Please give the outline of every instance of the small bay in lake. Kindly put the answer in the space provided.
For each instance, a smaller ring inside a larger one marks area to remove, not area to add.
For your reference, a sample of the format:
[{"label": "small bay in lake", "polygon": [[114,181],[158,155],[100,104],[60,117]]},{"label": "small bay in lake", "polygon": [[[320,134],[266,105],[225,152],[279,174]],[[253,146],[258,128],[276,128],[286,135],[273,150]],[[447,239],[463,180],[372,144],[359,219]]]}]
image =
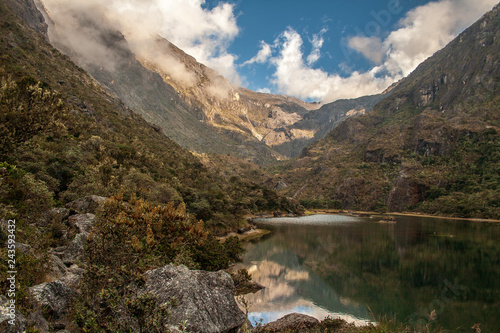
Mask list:
[{"label": "small bay in lake", "polygon": [[342,318],[359,326],[384,317],[397,320],[413,325],[437,325],[448,330],[469,332],[474,324],[480,323],[483,331],[495,331],[500,325],[500,224],[424,217],[397,216],[391,223],[379,223],[382,217],[367,218],[339,215],[314,215],[297,218],[256,219],[257,226],[273,231],[261,239],[247,244],[241,267],[247,268],[255,281],[263,285],[266,289],[245,296],[252,324],[273,321],[289,313],[297,312],[311,315],[321,320],[329,316]]}]

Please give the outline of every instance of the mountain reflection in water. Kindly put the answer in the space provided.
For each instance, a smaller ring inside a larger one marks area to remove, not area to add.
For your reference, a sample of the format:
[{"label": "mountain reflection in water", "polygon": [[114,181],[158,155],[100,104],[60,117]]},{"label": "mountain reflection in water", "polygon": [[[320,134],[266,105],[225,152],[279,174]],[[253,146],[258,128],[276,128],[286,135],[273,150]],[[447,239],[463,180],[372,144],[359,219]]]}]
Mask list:
[{"label": "mountain reflection in water", "polygon": [[[316,215],[298,218],[257,219],[259,227],[268,228],[273,232],[255,243],[248,243],[241,267],[247,268],[254,280],[267,288],[254,294],[244,295],[249,307],[249,317],[253,324],[260,322],[267,323],[293,312],[308,314],[320,319],[332,316],[362,325],[382,316],[401,319],[410,323],[420,323],[427,320],[432,309],[438,312],[437,324],[447,329],[463,328],[467,332],[474,323],[482,323],[481,329],[497,327],[500,323],[499,299],[500,293],[499,274],[500,224],[411,217],[397,217],[396,224],[384,224],[374,223],[381,218],[370,219],[336,215]],[[449,296],[441,300],[443,294]]]}]

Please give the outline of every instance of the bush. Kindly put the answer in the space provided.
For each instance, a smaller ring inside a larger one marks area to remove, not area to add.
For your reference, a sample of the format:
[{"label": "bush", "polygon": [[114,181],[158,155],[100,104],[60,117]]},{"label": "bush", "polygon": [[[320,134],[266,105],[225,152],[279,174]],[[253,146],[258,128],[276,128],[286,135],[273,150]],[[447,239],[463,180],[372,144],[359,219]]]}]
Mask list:
[{"label": "bush", "polygon": [[106,201],[103,207],[98,214],[88,241],[85,260],[88,264],[84,275],[81,294],[78,307],[87,310],[76,314],[76,321],[83,331],[91,331],[96,327],[106,331],[118,331],[137,326],[146,331],[155,331],[161,329],[161,320],[143,317],[154,308],[155,300],[151,298],[138,299],[134,292],[144,284],[143,272],[156,267],[160,267],[170,263],[183,264],[191,268],[199,268],[207,270],[217,270],[227,268],[231,260],[238,257],[242,250],[238,240],[231,239],[223,245],[212,235],[205,230],[202,221],[197,220],[187,213],[183,202],[176,209],[172,203],[165,205],[154,205],[143,199],[137,199],[133,194],[129,202],[124,201],[123,191]]}]

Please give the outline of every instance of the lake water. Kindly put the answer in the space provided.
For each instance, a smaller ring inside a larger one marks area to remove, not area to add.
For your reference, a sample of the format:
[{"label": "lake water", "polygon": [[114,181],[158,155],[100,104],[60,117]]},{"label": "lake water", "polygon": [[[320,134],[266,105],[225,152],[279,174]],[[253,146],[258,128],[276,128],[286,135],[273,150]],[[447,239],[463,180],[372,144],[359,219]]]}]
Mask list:
[{"label": "lake water", "polygon": [[[381,218],[362,218],[338,215],[316,215],[298,218],[257,219],[258,226],[273,231],[259,240],[247,244],[242,266],[248,269],[254,280],[267,288],[254,294],[246,295],[250,319],[253,323],[273,321],[287,314],[295,312],[309,314],[321,320],[329,316],[339,317],[359,325],[374,321],[384,316],[415,325],[436,325],[449,330],[469,332],[474,324],[481,323],[482,332],[498,332],[500,327],[500,224],[416,217],[396,217],[396,223],[377,223]],[[433,310],[437,318],[429,323],[429,316]]]}]

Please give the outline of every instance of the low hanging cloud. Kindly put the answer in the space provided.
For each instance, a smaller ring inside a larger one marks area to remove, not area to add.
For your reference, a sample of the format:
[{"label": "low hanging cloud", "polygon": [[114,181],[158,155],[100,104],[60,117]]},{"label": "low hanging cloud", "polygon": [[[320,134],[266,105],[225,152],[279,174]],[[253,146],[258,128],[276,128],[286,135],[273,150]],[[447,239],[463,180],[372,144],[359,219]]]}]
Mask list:
[{"label": "low hanging cloud", "polygon": [[362,54],[374,64],[371,70],[361,73],[356,71],[345,77],[338,74],[331,74],[313,66],[320,56],[323,43],[322,32],[311,39],[313,51],[305,58],[302,50],[303,42],[302,36],[290,27],[275,41],[273,52],[278,55],[269,58],[269,62],[276,67],[272,82],[280,92],[306,99],[320,100],[326,103],[345,98],[353,98],[381,92],[394,82],[409,74],[423,61],[447,44],[462,31],[473,23],[496,4],[498,0],[442,0],[417,7],[409,12],[398,24],[398,28],[383,39],[379,36],[358,35],[350,37],[347,41],[348,46],[353,50]]},{"label": "low hanging cloud", "polygon": [[239,32],[232,4],[222,3],[210,10],[202,7],[204,0],[171,0],[167,1],[157,0],[110,0],[105,2],[94,0],[42,0],[59,29],[59,33],[63,35],[65,42],[71,43],[74,50],[89,62],[100,61],[112,67],[113,57],[95,34],[89,30],[86,20],[80,20],[86,15],[96,21],[101,17],[107,24],[120,31],[126,38],[133,52],[163,68],[169,74],[187,83],[192,80],[184,65],[174,57],[161,53],[155,44],[158,36],[165,38],[202,63],[214,69],[236,84],[240,84],[240,79],[235,66],[236,56],[226,50]]}]

